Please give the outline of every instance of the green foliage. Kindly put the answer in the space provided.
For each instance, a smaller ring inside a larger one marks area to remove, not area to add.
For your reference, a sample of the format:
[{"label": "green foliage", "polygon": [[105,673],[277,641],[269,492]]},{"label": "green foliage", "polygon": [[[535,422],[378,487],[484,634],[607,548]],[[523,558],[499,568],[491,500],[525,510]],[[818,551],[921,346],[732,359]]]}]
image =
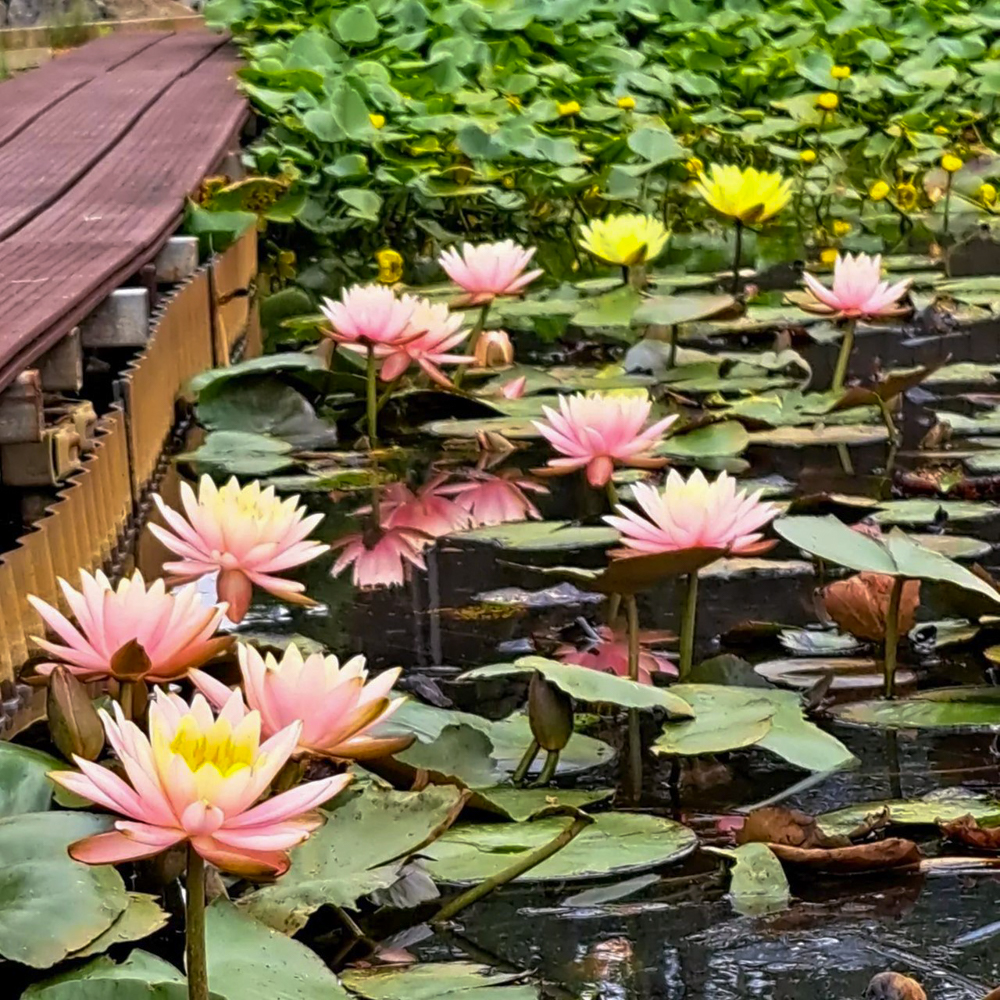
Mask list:
[{"label": "green foliage", "polygon": [[[848,189],[826,221],[858,212],[858,195],[876,180],[915,181],[919,208],[930,208],[944,181],[937,162],[946,150],[968,160],[996,141],[995,101],[1000,92],[1000,54],[994,41],[997,19],[983,0],[932,0],[916,5],[899,0],[841,5],[715,0],[376,0],[332,0],[316,5],[298,0],[208,0],[206,18],[234,32],[245,48],[244,88],[270,125],[250,153],[258,172],[293,179],[304,198],[296,218],[326,252],[301,276],[311,288],[371,274],[373,251],[391,243],[411,262],[438,243],[455,239],[509,236],[542,244],[550,271],[569,267],[567,248],[546,250],[547,237],[564,237],[567,226],[620,205],[661,213],[678,230],[712,215],[689,191],[687,159],[739,162],[801,171],[806,195],[814,202]],[[972,202],[985,170],[980,163],[955,175],[955,192]],[[815,100],[827,90],[839,93],[838,108],[825,114]],[[891,233],[900,221],[884,202],[882,218]],[[835,64],[850,67],[851,77],[838,82],[830,73]],[[870,206],[866,227],[876,232],[879,206]],[[804,148],[818,153],[809,166],[798,159]]]}]

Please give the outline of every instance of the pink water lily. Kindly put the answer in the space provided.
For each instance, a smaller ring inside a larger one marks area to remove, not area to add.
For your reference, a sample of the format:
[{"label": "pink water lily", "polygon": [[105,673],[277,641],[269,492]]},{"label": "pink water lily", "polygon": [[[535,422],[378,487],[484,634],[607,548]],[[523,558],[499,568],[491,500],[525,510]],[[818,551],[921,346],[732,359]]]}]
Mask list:
[{"label": "pink water lily", "polygon": [[526,376],[523,376],[509,381],[500,386],[500,393],[504,398],[511,399],[518,399],[523,397],[526,389]]},{"label": "pink water lily", "polygon": [[391,382],[403,375],[411,365],[416,365],[438,384],[449,388],[453,385],[440,369],[441,364],[458,365],[471,364],[474,360],[473,356],[451,353],[452,349],[468,337],[469,331],[461,328],[464,318],[461,313],[454,313],[444,304],[433,304],[425,299],[417,299],[415,308],[400,343],[393,345],[375,345],[375,356],[384,358],[380,370],[381,381]]},{"label": "pink water lily", "polygon": [[303,784],[258,803],[299,743],[303,725],[296,721],[261,744],[261,715],[255,711],[248,713],[239,692],[233,692],[216,718],[204,697],[196,694],[190,705],[181,698],[158,689],[149,707],[149,738],[133,722],[127,721],[116,703],[114,720],[102,709],[101,717],[109,742],[120,763],[127,781],[111,770],[76,756],[74,761],[80,771],[54,771],[49,776],[55,783],[126,819],[116,820],[114,830],[77,841],[68,848],[73,859],[88,864],[111,864],[148,858],[187,841],[204,859],[223,870],[247,878],[272,879],[286,872],[290,863],[288,851],[306,839],[323,821],[314,810],[346,787],[352,776],[338,775]]},{"label": "pink water lily", "polygon": [[324,298],[321,304],[321,311],[331,327],[323,332],[336,342],[343,344],[358,344],[366,350],[369,346],[398,344],[417,335],[410,328],[410,322],[418,301],[410,295],[397,296],[393,289],[382,285],[356,285],[342,291],[340,301]]},{"label": "pink water lily", "polygon": [[909,312],[909,307],[898,302],[911,286],[910,278],[891,284],[881,279],[882,261],[880,254],[873,257],[860,253],[855,256],[850,254],[838,255],[835,263],[832,288],[828,288],[810,274],[804,272],[803,279],[812,298],[800,303],[801,307],[808,311],[844,318],[895,316]]},{"label": "pink water lily", "polygon": [[460,249],[451,248],[441,253],[439,263],[452,281],[463,289],[462,303],[472,305],[484,305],[501,296],[518,295],[529,284],[544,272],[540,269],[525,271],[535,252],[535,247],[524,249],[509,239],[498,243],[472,245],[466,242]]},{"label": "pink water lily", "polygon": [[[581,650],[571,645],[562,645],[555,652],[555,658],[563,663],[572,664],[625,678],[629,678],[629,645],[627,635],[621,631],[614,631],[606,625],[596,629],[597,639],[588,648]],[[665,654],[656,652],[647,648],[650,643],[661,641],[666,637],[659,633],[648,635],[640,633],[640,649],[638,663],[638,682],[652,686],[654,674],[662,673],[666,676],[676,676],[677,669]]]},{"label": "pink water lily", "polygon": [[527,495],[528,491],[541,494],[548,493],[547,488],[513,470],[496,474],[480,471],[468,472],[469,481],[445,487],[454,495],[457,504],[468,512],[474,526],[484,526],[542,518],[539,512]]},{"label": "pink water lily", "polygon": [[[425,544],[430,544],[435,538],[469,527],[471,518],[466,508],[450,498],[455,488],[446,486],[447,475],[440,474],[433,477],[415,491],[411,490],[406,484],[398,482],[390,484],[383,489],[380,500],[380,513],[383,528],[413,528],[424,536]],[[371,508],[360,508],[358,514],[368,513]]]},{"label": "pink water lily", "polygon": [[331,571],[331,575],[337,576],[351,565],[353,583],[362,589],[401,585],[406,581],[408,567],[426,568],[422,552],[428,543],[429,536],[420,531],[408,527],[374,528],[344,536],[332,543],[332,548],[342,550]]},{"label": "pink water lily", "polygon": [[[336,656],[314,653],[305,657],[294,643],[290,643],[278,660],[270,651],[263,657],[254,647],[240,643],[237,648],[247,704],[261,715],[263,736],[270,737],[300,720],[302,728],[294,754],[323,756],[341,759],[375,759],[405,749],[412,741],[412,737],[375,737],[369,734],[372,728],[387,721],[404,702],[404,698],[390,698],[391,690],[401,673],[401,667],[387,670],[369,682],[363,655],[354,656],[341,665]],[[217,708],[224,706],[233,694],[228,687],[204,671],[193,671],[190,677],[198,689]]]},{"label": "pink water lily", "polygon": [[43,674],[48,674],[60,663],[84,681],[113,677],[130,680],[142,678],[154,684],[178,680],[193,668],[204,664],[232,643],[228,637],[213,637],[226,612],[226,605],[204,607],[193,584],[174,594],[168,593],[162,578],[147,587],[140,571],[113,586],[101,571],[93,575],[82,571],[80,592],[60,578],[59,583],[76,625],[56,608],[30,594],[28,600],[63,644],[36,637],[33,641],[55,659],[36,668]]},{"label": "pink water lily", "polygon": [[774,542],[763,540],[758,530],[776,517],[779,508],[760,500],[760,495],[738,490],[736,481],[723,471],[714,482],[708,482],[700,470],[695,470],[686,481],[672,468],[662,491],[651,485],[639,483],[633,486],[633,496],[643,514],[636,513],[623,505],[617,505],[617,515],[606,515],[604,520],[621,532],[621,541],[626,548],[614,554],[625,556],[661,553],[695,548],[718,549],[732,554],[747,555],[758,554],[773,547]]},{"label": "pink water lily", "polygon": [[547,469],[537,470],[538,474],[561,475],[585,468],[589,483],[597,488],[603,486],[610,480],[615,464],[644,468],[659,468],[666,464],[666,460],[648,454],[664,433],[677,419],[676,414],[666,417],[645,428],[652,404],[647,395],[615,395],[595,393],[560,396],[558,412],[548,407],[542,407],[546,421],[533,421],[535,427],[563,457],[550,459]]},{"label": "pink water lily", "polygon": [[180,484],[181,500],[185,516],[169,507],[158,494],[153,497],[167,527],[150,524],[149,530],[181,560],[165,563],[164,570],[179,580],[194,580],[218,570],[217,593],[229,605],[228,616],[234,623],[242,620],[248,610],[254,585],[289,603],[315,605],[304,593],[304,585],[279,575],[326,552],[330,546],[306,539],[323,517],[322,513],[306,516],[305,508],[298,506],[298,495],[279,501],[272,486],[262,490],[259,480],[241,488],[235,476],[219,489],[208,474],[201,478],[197,497],[188,483]]},{"label": "pink water lily", "polygon": [[481,333],[477,341],[475,351],[475,361],[478,366],[483,368],[502,367],[513,363],[515,354],[513,345],[508,334],[502,330],[486,330]]}]

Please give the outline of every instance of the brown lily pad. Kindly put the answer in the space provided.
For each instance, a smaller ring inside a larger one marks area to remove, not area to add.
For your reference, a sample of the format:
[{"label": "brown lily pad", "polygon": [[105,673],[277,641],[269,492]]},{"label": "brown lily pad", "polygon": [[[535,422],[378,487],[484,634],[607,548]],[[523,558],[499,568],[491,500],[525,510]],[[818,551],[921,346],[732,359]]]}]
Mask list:
[{"label": "brown lily pad", "polygon": [[825,849],[849,846],[850,842],[846,836],[829,836],[818,826],[816,818],[802,811],[780,806],[769,806],[753,810],[747,817],[742,828],[736,834],[736,844],[756,842],[767,843],[773,849],[777,845],[808,849],[816,848]]},{"label": "brown lily pad", "polygon": [[850,846],[827,849],[821,848],[803,848],[779,844],[770,844],[771,849],[783,864],[792,867],[833,874],[856,874],[919,867],[923,857],[915,842],[901,838],[889,838],[884,840]]},{"label": "brown lily pad", "polygon": [[950,357],[931,365],[911,371],[891,373],[884,378],[872,384],[849,387],[831,408],[830,412],[836,412],[861,406],[877,404],[879,400],[887,401],[915,387],[924,381],[950,360]]},{"label": "brown lily pad", "polygon": [[[885,641],[889,616],[888,611],[895,580],[891,575],[868,572],[861,572],[844,579],[833,582],[824,589],[822,599],[826,612],[841,630],[861,639],[879,642]],[[920,599],[920,580],[908,580],[903,584],[897,614],[897,634],[905,634],[912,629]]]},{"label": "brown lily pad", "polygon": [[939,827],[943,835],[950,840],[980,850],[995,852],[1000,852],[1000,826],[994,827],[982,827],[970,813],[951,822],[940,823]]}]

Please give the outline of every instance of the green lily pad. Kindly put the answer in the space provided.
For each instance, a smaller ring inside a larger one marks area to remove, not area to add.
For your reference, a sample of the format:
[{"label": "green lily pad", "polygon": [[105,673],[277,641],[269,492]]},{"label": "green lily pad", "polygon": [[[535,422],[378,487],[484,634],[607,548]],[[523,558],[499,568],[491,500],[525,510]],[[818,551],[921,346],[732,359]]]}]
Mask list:
[{"label": "green lily pad", "polygon": [[503,973],[494,971],[493,967],[464,962],[427,962],[414,965],[395,965],[345,970],[342,977],[344,983],[352,993],[368,1000],[535,1000],[539,991],[532,986],[518,983],[524,979],[524,973]]},{"label": "green lily pad", "polygon": [[[865,695],[877,693],[884,689],[885,679],[881,662],[870,658],[824,657],[799,657],[769,661],[755,665],[755,672],[772,683],[797,690],[809,690],[827,674],[833,674],[830,692],[848,692]],[[897,690],[915,686],[917,676],[911,671],[900,669],[894,674]]]},{"label": "green lily pad", "polygon": [[990,475],[1000,472],[1000,450],[973,453],[965,456],[962,462],[971,473],[982,475]]},{"label": "green lily pad", "polygon": [[213,901],[206,914],[206,943],[209,985],[217,992],[236,1000],[348,1000],[350,996],[319,956],[308,947],[248,916],[227,900],[220,898]]},{"label": "green lily pad", "polygon": [[832,711],[839,721],[858,725],[897,729],[922,729],[991,732],[1000,732],[1000,688],[985,686],[971,686],[938,689],[919,693],[908,698],[889,701],[875,700],[839,706]]},{"label": "green lily pad", "polygon": [[781,863],[765,843],[746,843],[732,850],[718,849],[714,851],[735,861],[730,880],[729,896],[735,912],[743,916],[759,916],[787,909],[790,898],[790,888]]},{"label": "green lily pad", "polygon": [[55,787],[47,776],[48,771],[67,769],[65,763],[41,751],[5,741],[0,741],[0,818],[45,811],[51,808]]},{"label": "green lily pad", "polygon": [[769,430],[755,431],[750,433],[750,445],[757,446],[792,448],[799,448],[837,445],[860,446],[883,442],[888,439],[888,430],[883,426],[847,425],[818,425],[813,427],[791,426],[780,427]]},{"label": "green lily pad", "polygon": [[267,435],[233,430],[219,430],[208,433],[202,444],[196,449],[176,456],[175,461],[211,466],[223,473],[250,476],[264,476],[296,464],[291,456],[292,446],[285,441]]},{"label": "green lily pad", "polygon": [[606,788],[592,789],[518,788],[508,785],[476,788],[469,805],[494,813],[516,822],[526,821],[540,811],[554,804],[584,809],[588,806],[609,800],[615,793],[614,789]]},{"label": "green lily pad", "polygon": [[190,380],[186,390],[196,395],[210,386],[216,386],[220,383],[252,376],[257,377],[284,371],[325,370],[326,366],[322,358],[313,353],[289,353],[270,354],[242,361],[229,366],[210,369],[200,373]]},{"label": "green lily pad", "polygon": [[84,948],[68,956],[75,960],[99,955],[118,944],[140,940],[162,929],[169,922],[169,915],[159,904],[155,896],[141,893],[129,892],[125,909],[108,929],[92,941]]},{"label": "green lily pad", "polygon": [[710,318],[734,306],[736,301],[730,294],[706,294],[704,295],[679,295],[657,296],[645,300],[634,313],[633,320],[634,325],[645,324],[671,326]]},{"label": "green lily pad", "polygon": [[873,516],[873,520],[882,525],[922,525],[938,523],[942,519],[965,522],[987,520],[1000,516],[1000,506],[984,502],[954,501],[918,498],[883,501],[879,510]]},{"label": "green lily pad", "polygon": [[[105,956],[30,986],[22,996],[22,1000],[188,1000],[188,991],[185,978],[176,968],[157,956],[135,949],[122,963],[117,964]],[[226,1000],[213,991],[210,1000]]]},{"label": "green lily pad", "polygon": [[577,326],[586,328],[631,327],[637,309],[643,301],[641,294],[631,286],[623,285],[618,288],[595,297],[580,300],[571,320]]},{"label": "green lily pad", "polygon": [[897,528],[881,538],[875,539],[854,531],[832,516],[822,517],[783,517],[774,522],[774,529],[783,538],[811,554],[856,571],[867,571],[908,578],[948,583],[977,593],[999,604],[1000,595],[988,584],[963,567],[942,555],[920,545]]},{"label": "green lily pad", "polygon": [[327,812],[327,822],[302,845],[293,850],[291,870],[277,883],[256,890],[240,898],[238,906],[251,916],[284,933],[298,932],[318,908],[328,905],[354,908],[361,897],[394,884],[407,857],[423,848],[454,820],[463,805],[462,791],[452,786],[429,786],[419,792],[396,792],[370,782],[354,795],[345,793],[343,801]]},{"label": "green lily pad", "polygon": [[981,539],[971,537],[954,535],[926,535],[910,534],[911,540],[922,546],[938,553],[950,559],[973,560],[981,559],[993,550],[993,545]]},{"label": "green lily pad", "polygon": [[[512,774],[533,738],[527,716],[523,714],[515,714],[494,724],[490,732],[494,746],[493,757],[507,775]],[[574,733],[565,748],[561,751],[556,775],[569,775],[601,767],[616,759],[616,751],[607,743],[580,733]],[[540,756],[529,773],[533,774],[542,767],[543,760]]]},{"label": "green lily pad", "polygon": [[[675,822],[650,814],[607,812],[596,816],[595,821],[564,848],[519,878],[515,882],[574,881],[640,873],[681,860],[695,849],[698,839],[691,830]],[[465,824],[452,828],[424,852],[429,874],[439,883],[475,884],[507,868],[520,857],[548,843],[564,829],[569,821],[566,817],[551,817],[526,823]]]},{"label": "green lily pad", "polygon": [[576,524],[570,521],[522,521],[484,527],[454,533],[447,536],[449,540],[493,545],[505,550],[522,552],[541,551],[579,550],[589,548],[607,548],[618,541],[619,535],[615,529],[608,526],[590,526]]},{"label": "green lily pad", "polygon": [[536,656],[526,656],[512,663],[498,663],[476,668],[461,675],[460,680],[471,680],[540,672],[552,683],[578,701],[597,704],[608,703],[627,708],[644,709],[660,708],[675,717],[687,718],[692,715],[691,707],[682,699],[669,690],[642,684],[629,679]]},{"label": "green lily pad", "polygon": [[946,424],[950,427],[953,434],[962,437],[974,435],[983,435],[990,436],[1000,434],[1000,411],[990,411],[975,417],[970,417],[965,415],[947,411],[937,411],[933,414],[939,424]]},{"label": "green lily pad", "polygon": [[76,840],[109,830],[112,818],[84,812],[41,812],[15,816],[0,820],[0,922],[0,956],[36,968],[46,968],[85,948],[113,925],[129,903],[123,880],[112,866],[88,866],[70,859],[66,849]]},{"label": "green lily pad", "polygon": [[504,773],[493,757],[494,746],[488,733],[465,724],[447,725],[435,740],[429,743],[416,741],[407,749],[394,755],[394,761],[418,770],[425,770],[432,775],[458,779],[466,787],[490,786],[502,780]]},{"label": "green lily pad", "polygon": [[750,444],[750,436],[746,429],[738,421],[723,421],[704,426],[688,432],[672,435],[660,443],[654,450],[654,454],[668,457],[695,459],[709,457],[727,457],[741,454]]},{"label": "green lily pad", "polygon": [[816,816],[818,825],[826,836],[846,836],[859,827],[868,816],[887,811],[890,825],[895,826],[915,825],[920,826],[936,826],[938,822],[950,822],[970,814],[980,823],[1000,820],[1000,803],[986,796],[961,793],[961,789],[942,789],[925,798],[906,800],[902,799],[873,801],[855,804]]},{"label": "green lily pad", "polygon": [[856,764],[856,760],[842,743],[805,719],[800,699],[796,693],[774,689],[748,688],[698,684],[675,684],[671,689],[691,705],[695,713],[694,720],[667,723],[652,747],[654,754],[687,756],[722,752],[752,745],[770,751],[795,766],[814,771],[835,770]]}]

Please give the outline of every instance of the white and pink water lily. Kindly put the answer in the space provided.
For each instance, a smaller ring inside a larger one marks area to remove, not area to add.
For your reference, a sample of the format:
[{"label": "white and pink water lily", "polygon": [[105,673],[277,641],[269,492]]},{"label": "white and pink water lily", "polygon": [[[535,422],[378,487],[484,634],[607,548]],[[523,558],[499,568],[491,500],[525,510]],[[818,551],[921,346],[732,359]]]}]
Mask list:
[{"label": "white and pink water lily", "polygon": [[417,299],[408,295],[398,296],[393,289],[382,285],[355,285],[342,291],[340,300],[325,298],[321,304],[321,311],[329,324],[324,333],[339,344],[357,344],[363,349],[376,346],[395,346],[417,335],[410,329],[410,322],[417,305]]},{"label": "white and pink water lily", "polygon": [[524,249],[509,239],[501,242],[475,245],[464,243],[460,249],[451,248],[442,252],[438,260],[449,278],[463,290],[462,303],[469,305],[485,305],[498,297],[517,295],[544,272],[540,269],[525,271],[535,252],[535,247]]},{"label": "white and pink water lily", "polygon": [[834,267],[833,283],[829,288],[809,273],[804,273],[803,278],[811,298],[799,303],[804,310],[847,319],[866,317],[875,318],[901,315],[909,311],[909,307],[899,302],[910,288],[911,280],[905,279],[892,284],[882,278],[882,259],[880,255],[871,256],[860,253],[854,256],[850,254],[838,254]]},{"label": "white and pink water lily", "polygon": [[303,784],[259,802],[298,745],[303,726],[296,721],[261,743],[261,713],[248,711],[239,692],[232,693],[216,717],[203,695],[196,695],[190,704],[160,689],[155,694],[149,710],[148,737],[114,705],[115,717],[100,712],[108,740],[123,768],[124,778],[105,767],[78,757],[73,759],[80,771],[54,771],[49,778],[68,790],[124,818],[115,822],[114,830],[83,839],[69,846],[71,857],[86,864],[122,863],[150,857],[187,842],[199,855],[222,870],[245,878],[274,879],[290,867],[289,850],[304,841],[324,820],[313,810],[345,789],[352,776],[338,775]]}]

